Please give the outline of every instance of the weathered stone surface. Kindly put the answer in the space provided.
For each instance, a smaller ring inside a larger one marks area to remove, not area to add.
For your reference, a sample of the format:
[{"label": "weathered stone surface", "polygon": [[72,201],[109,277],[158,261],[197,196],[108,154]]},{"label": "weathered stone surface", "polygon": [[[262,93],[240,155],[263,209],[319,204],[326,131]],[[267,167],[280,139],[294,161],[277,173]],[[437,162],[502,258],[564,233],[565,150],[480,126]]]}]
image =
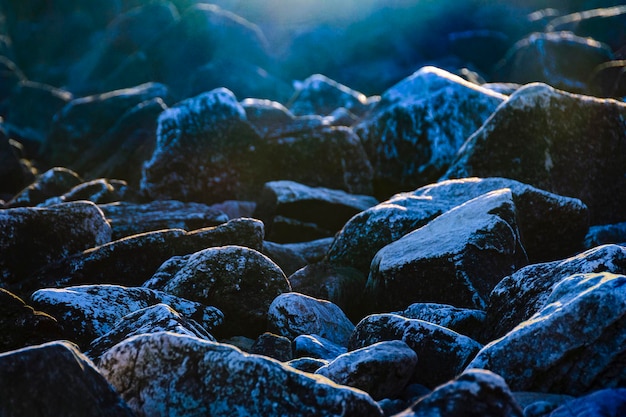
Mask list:
[{"label": "weathered stone surface", "polygon": [[551,293],[556,285],[562,280],[573,274],[582,273],[589,273],[610,272],[616,274],[626,274],[626,248],[618,245],[606,245],[591,249],[573,257],[562,260],[539,264],[530,265],[505,278],[495,287],[490,296],[490,301],[486,311],[485,333],[484,340],[493,340],[505,335],[508,331],[546,306]]},{"label": "weathered stone surface", "polygon": [[110,241],[111,229],[102,213],[95,204],[87,202],[76,202],[45,208],[17,208],[0,210],[0,281],[5,287],[17,284],[42,267],[52,262],[58,261],[89,248],[104,244]]},{"label": "weathered stone surface", "polygon": [[445,303],[460,307],[480,309],[486,307],[490,292],[501,279],[528,263],[520,238],[516,222],[516,209],[510,190],[505,189],[492,192],[476,198],[443,214],[423,227],[386,246],[377,253],[372,261],[366,288],[368,295],[379,311],[403,309],[415,302],[430,302]]},{"label": "weathered stone surface", "polygon": [[293,368],[304,372],[313,373],[318,369],[323,366],[327,365],[329,362],[326,360],[307,357],[303,357],[301,358],[293,359],[286,364]]},{"label": "weathered stone surface", "polygon": [[443,70],[433,67],[424,67],[386,91],[377,105],[354,129],[361,138],[374,168],[376,195],[387,196],[396,192],[409,190],[434,181],[445,171],[466,139],[486,120],[506,97],[468,82]]},{"label": "weathered stone surface", "polygon": [[407,384],[412,376],[418,360],[416,353],[404,342],[399,340],[393,340],[376,343],[344,354],[338,357],[325,366],[318,369],[315,373],[326,377],[337,383],[357,388],[369,393],[373,399],[378,400],[397,396]]},{"label": "weathered stone surface", "polygon": [[255,355],[248,355],[231,346],[168,333],[159,333],[150,335],[139,335],[118,344],[103,355],[100,361],[100,369],[109,382],[117,389],[128,404],[139,416],[191,415],[195,414],[228,416],[247,415],[334,416],[382,416],[381,410],[369,396],[361,391],[337,385],[322,377],[315,378],[273,360]]},{"label": "weathered stone surface", "polygon": [[187,318],[196,320],[207,331],[212,331],[222,323],[224,317],[222,312],[215,308],[162,292],[140,287],[125,287],[114,285],[85,285],[58,289],[42,289],[34,292],[31,298],[34,306],[56,318],[62,324],[66,336],[84,348],[88,347],[93,340],[113,330],[117,323],[127,315],[142,309],[159,304],[166,304]]},{"label": "weathered stone surface", "polygon": [[548,417],[579,417],[597,415],[595,416],[614,417],[623,416],[626,412],[626,389],[622,388],[616,389],[603,389],[570,401],[562,405],[550,413]]},{"label": "weathered stone surface", "polygon": [[58,341],[0,354],[0,414],[7,417],[30,416],[61,416],[76,417],[83,416],[106,417],[131,417],[135,415],[108,383],[89,359],[79,352],[75,346],[68,342]]},{"label": "weathered stone surface", "polygon": [[303,131],[315,129],[324,125],[324,119],[320,116],[315,115],[305,116],[296,116],[287,109],[284,105],[279,102],[253,98],[247,98],[240,103],[245,110],[248,120],[261,137],[268,139],[273,138],[279,138],[283,136],[293,135]]},{"label": "weathered stone surface", "polygon": [[293,356],[292,349],[292,343],[288,338],[267,332],[265,332],[258,337],[250,349],[250,353],[267,356],[282,362],[286,362],[292,360]]},{"label": "weathered stone surface", "polygon": [[145,287],[161,290],[171,294],[209,305],[215,306],[224,312],[225,322],[216,336],[223,337],[242,335],[255,338],[267,328],[267,312],[273,300],[281,294],[291,290],[290,285],[281,269],[267,257],[254,249],[230,245],[205,249],[189,255],[172,257],[161,266],[150,279],[143,284]]},{"label": "weathered stone surface", "polygon": [[7,204],[8,208],[31,206],[35,206],[53,197],[61,196],[76,186],[83,182],[79,175],[75,172],[66,168],[60,167],[53,167],[37,177],[34,182],[14,196]]},{"label": "weathered stone surface", "polygon": [[187,231],[214,226],[227,222],[229,219],[227,215],[216,209],[200,203],[188,203],[172,200],[165,201],[161,200],[142,204],[137,204],[121,202],[99,205],[100,208],[111,225],[112,231],[112,238],[116,240],[131,235],[165,229],[182,229]]},{"label": "weathered stone surface", "polygon": [[451,416],[472,415],[488,417],[520,417],[524,415],[515,400],[505,380],[501,377],[491,372],[482,370],[468,370],[453,380],[437,388],[430,394],[421,399],[407,410],[395,416],[400,417],[410,417]]},{"label": "weathered stone surface", "polygon": [[289,102],[287,106],[294,115],[320,115],[325,116],[330,114],[337,109],[342,107],[356,114],[363,114],[367,108],[367,100],[366,96],[321,74],[315,74],[302,81],[296,92]]},{"label": "weathered stone surface", "polygon": [[451,330],[425,321],[409,319],[392,314],[375,314],[365,318],[358,323],[350,339],[348,346],[349,350],[359,349],[382,341],[395,340],[401,340],[417,353],[418,362],[411,380],[432,388],[447,381],[460,373],[481,348],[480,344],[466,336],[461,335]]},{"label": "weathered stone surface", "polygon": [[321,300],[298,293],[291,292],[282,294],[274,299],[268,310],[268,327],[270,331],[290,338],[294,338],[300,335],[313,334],[323,337],[341,346],[346,346],[353,330],[354,326],[339,307],[329,301]]},{"label": "weathered stone surface", "polygon": [[305,357],[328,360],[332,360],[342,354],[347,352],[346,348],[338,345],[323,337],[316,335],[298,335],[293,341],[293,345],[294,355],[297,357]]},{"label": "weathered stone surface", "polygon": [[577,396],[598,389],[622,386],[626,378],[626,372],[621,364],[626,356],[624,349],[626,331],[623,318],[626,313],[626,276],[606,273],[576,274],[561,280],[553,289],[543,308],[526,321],[521,323],[503,337],[486,345],[470,363],[467,368],[489,369],[505,378],[512,389],[560,393]]},{"label": "weathered stone surface", "polygon": [[288,277],[305,266],[319,261],[325,256],[333,241],[332,237],[305,242],[301,242],[280,244],[274,242],[264,241],[263,246],[263,253],[279,265]]},{"label": "weathered stone surface", "polygon": [[619,223],[605,225],[591,226],[584,240],[584,248],[589,249],[606,244],[619,244],[622,246],[626,246],[626,222]]},{"label": "weathered stone surface", "polygon": [[626,185],[626,154],[621,151],[626,145],[626,131],[625,126],[626,104],[610,99],[601,99],[562,92],[543,84],[530,84],[520,89],[511,96],[478,131],[471,136],[459,151],[456,159],[443,178],[459,178],[473,176],[491,177],[496,176],[511,178],[557,194],[579,198],[589,207],[591,224],[608,224],[626,220],[623,208],[626,203],[626,197],[622,191]]},{"label": "weathered stone surface", "polygon": [[484,323],[486,316],[485,312],[481,310],[465,309],[444,304],[428,303],[415,303],[408,306],[404,311],[392,313],[410,319],[417,319],[429,322],[444,327],[448,328],[456,332],[470,337],[477,340],[481,337]]},{"label": "weathered stone surface", "polygon": [[104,204],[119,201],[125,198],[128,188],[126,181],[120,180],[112,180],[101,178],[85,182],[75,186],[63,195],[56,197],[51,197],[39,206],[48,206],[76,201],[90,201],[97,204]]},{"label": "weathered stone surface", "polygon": [[512,394],[516,401],[524,412],[524,417],[544,417],[561,405],[575,398],[568,395],[521,391],[517,391]]}]

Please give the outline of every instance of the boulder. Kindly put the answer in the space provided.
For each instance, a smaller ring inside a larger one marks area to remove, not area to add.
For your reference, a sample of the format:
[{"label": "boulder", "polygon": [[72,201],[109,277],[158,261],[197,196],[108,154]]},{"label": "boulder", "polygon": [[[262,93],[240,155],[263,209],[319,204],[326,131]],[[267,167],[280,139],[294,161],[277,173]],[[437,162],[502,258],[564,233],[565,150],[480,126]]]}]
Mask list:
[{"label": "boulder", "polygon": [[378,400],[385,398],[392,398],[400,394],[411,378],[418,360],[416,353],[404,342],[399,340],[393,340],[376,343],[341,355],[326,365],[318,369],[315,373],[326,377],[339,384],[354,387],[369,393],[373,399]]},{"label": "boulder", "polygon": [[301,242],[280,244],[274,242],[264,241],[262,252],[280,266],[287,276],[289,276],[309,264],[320,261],[326,254],[334,238],[330,237],[305,242]]},{"label": "boulder", "polygon": [[476,176],[500,176],[514,179],[557,194],[578,198],[589,207],[591,224],[602,224],[615,223],[626,220],[623,208],[626,198],[621,191],[626,185],[626,155],[621,151],[626,145],[626,133],[623,128],[623,119],[626,114],[626,104],[608,99],[599,99],[558,91],[544,84],[530,84],[516,91],[494,114],[483,126],[470,137],[459,152],[456,159],[442,179]]},{"label": "boulder", "polygon": [[83,182],[80,176],[75,172],[69,169],[61,167],[54,167],[37,176],[33,183],[29,185],[18,193],[5,205],[9,208],[31,206],[35,206],[53,197],[61,196]]},{"label": "boulder", "polygon": [[8,138],[5,127],[0,123],[0,195],[11,197],[34,180],[34,175],[25,162],[20,159],[20,155],[15,148],[16,143]]},{"label": "boulder", "polygon": [[128,190],[128,185],[126,181],[101,178],[88,181],[77,185],[61,196],[51,198],[40,204],[43,207],[69,202],[80,201],[90,201],[97,204],[104,204],[119,201],[125,198]]},{"label": "boulder", "polygon": [[295,357],[305,357],[325,360],[329,361],[334,359],[340,355],[345,353],[348,351],[345,347],[338,345],[323,337],[313,334],[315,335],[298,335],[293,341],[293,349]]},{"label": "boulder", "polygon": [[293,368],[303,372],[314,373],[318,369],[323,366],[329,363],[327,360],[313,358],[307,357],[303,357],[301,358],[294,359],[286,363],[287,365]]},{"label": "boulder", "polygon": [[215,336],[222,337],[241,335],[255,338],[267,328],[267,313],[271,303],[279,295],[291,290],[290,285],[281,269],[267,257],[256,250],[240,246],[228,245],[204,249],[189,255],[175,256],[162,264],[152,277],[143,284],[146,287],[161,290],[174,295],[209,305],[215,306],[224,312],[226,322]]},{"label": "boulder", "polygon": [[301,132],[318,128],[324,125],[324,119],[320,116],[315,115],[301,116],[296,116],[291,112],[282,104],[278,102],[265,99],[247,98],[240,103],[245,110],[248,120],[260,136],[266,139],[278,138],[285,136],[293,135]]},{"label": "boulder", "polygon": [[481,336],[486,315],[484,311],[480,310],[459,308],[445,304],[427,303],[414,303],[409,306],[403,311],[393,313],[409,319],[417,319],[429,322],[447,328],[456,332],[478,340]]},{"label": "boulder", "polygon": [[233,347],[196,338],[168,333],[135,336],[113,347],[101,357],[99,366],[102,373],[113,386],[120,391],[123,398],[138,416],[195,415],[215,415],[226,416],[249,415],[333,416],[373,416],[382,417],[382,412],[374,401],[362,391],[336,385],[325,378],[311,376],[270,359],[256,355],[248,355]]},{"label": "boulder", "polygon": [[622,60],[616,60],[607,62],[596,67],[590,77],[589,83],[589,95],[600,97],[610,97],[620,99],[626,96],[626,78],[625,73],[626,61]]},{"label": "boulder", "polygon": [[354,129],[361,138],[374,169],[375,195],[385,197],[400,191],[406,191],[432,182],[445,172],[463,143],[493,112],[506,97],[466,81],[443,70],[433,67],[425,67],[384,92],[380,101]]},{"label": "boulder", "polygon": [[589,416],[618,417],[626,414],[626,389],[621,388],[615,389],[603,389],[572,400],[560,406],[550,413],[548,417],[578,417]]},{"label": "boulder", "polygon": [[30,416],[52,417],[61,415],[71,417],[87,416],[102,417],[131,417],[136,416],[115,391],[90,360],[86,357],[71,343],[63,341],[57,341],[0,354],[0,414],[7,417]]},{"label": "boulder", "polygon": [[626,222],[622,222],[620,223],[604,225],[591,226],[584,240],[584,249],[590,249],[601,245],[610,244],[619,244],[622,246],[626,246]]},{"label": "boulder", "polygon": [[0,81],[0,101],[4,101],[5,99],[10,97],[14,89],[19,83],[27,80],[25,75],[15,62],[3,54],[0,57],[0,68],[1,72]]},{"label": "boulder", "polygon": [[287,106],[292,113],[297,116],[310,115],[318,115],[325,116],[329,115],[338,108],[344,108],[356,114],[362,115],[367,109],[367,99],[365,95],[333,80],[321,74],[314,74],[303,81],[298,86],[294,95],[289,101]]},{"label": "boulder", "polygon": [[250,349],[250,353],[266,356],[282,362],[286,362],[292,360],[293,356],[292,349],[292,343],[288,338],[267,332],[265,332],[258,337]]},{"label": "boulder", "polygon": [[274,333],[293,339],[300,335],[313,334],[318,335],[340,346],[346,346],[353,330],[354,326],[339,307],[328,301],[318,299],[294,292],[279,295],[273,300],[268,311],[268,329]]}]

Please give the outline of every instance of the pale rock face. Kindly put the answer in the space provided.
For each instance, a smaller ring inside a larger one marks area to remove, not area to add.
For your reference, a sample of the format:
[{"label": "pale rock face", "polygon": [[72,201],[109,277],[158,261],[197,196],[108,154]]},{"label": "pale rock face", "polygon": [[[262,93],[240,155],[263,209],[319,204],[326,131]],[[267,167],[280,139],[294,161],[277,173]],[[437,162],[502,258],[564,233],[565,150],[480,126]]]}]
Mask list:
[{"label": "pale rock face", "polygon": [[367,97],[361,93],[320,74],[314,74],[306,79],[299,85],[295,95],[290,101],[289,108],[294,115],[320,115],[325,116],[330,114],[338,108],[344,108],[357,114],[361,114],[367,109]]}]

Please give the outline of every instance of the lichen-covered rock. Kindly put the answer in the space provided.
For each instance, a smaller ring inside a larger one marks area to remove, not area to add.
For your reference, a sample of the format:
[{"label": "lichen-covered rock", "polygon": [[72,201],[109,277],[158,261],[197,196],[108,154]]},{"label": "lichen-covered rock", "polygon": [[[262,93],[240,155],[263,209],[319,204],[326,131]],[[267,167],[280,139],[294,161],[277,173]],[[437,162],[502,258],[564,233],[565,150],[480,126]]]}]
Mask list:
[{"label": "lichen-covered rock", "polygon": [[483,327],[486,315],[484,311],[480,310],[459,308],[445,304],[427,303],[414,303],[402,311],[394,313],[406,318],[423,320],[453,330],[458,333],[469,336],[474,339],[479,339],[482,334]]},{"label": "lichen-covered rock", "polygon": [[326,377],[337,383],[357,388],[369,393],[373,399],[378,400],[385,398],[392,398],[398,395],[408,383],[412,376],[419,359],[416,354],[405,342],[398,340],[380,342],[343,354],[333,360],[329,364],[318,369],[315,373]]},{"label": "lichen-covered rock", "polygon": [[53,167],[37,177],[34,182],[14,196],[7,204],[8,208],[35,206],[53,197],[61,196],[83,182],[79,175],[73,171],[63,167]]},{"label": "lichen-covered rock", "polygon": [[502,376],[513,390],[552,392],[579,396],[594,390],[622,386],[626,378],[626,369],[621,365],[625,359],[626,326],[623,319],[626,312],[626,276],[604,272],[600,273],[572,275],[560,281],[553,289],[543,308],[502,337],[486,345],[470,363],[467,368],[488,369]]},{"label": "lichen-covered rock", "polygon": [[375,172],[376,195],[387,196],[396,192],[409,190],[434,181],[445,171],[464,142],[493,112],[506,97],[466,81],[443,70],[433,67],[425,67],[384,92],[379,103],[354,129],[361,136]]},{"label": "lichen-covered rock", "polygon": [[618,245],[606,245],[591,249],[575,256],[565,259],[546,263],[530,265],[523,268],[511,275],[506,277],[495,287],[490,296],[490,301],[486,311],[487,316],[484,327],[485,335],[482,339],[490,341],[505,335],[508,331],[546,306],[547,300],[556,285],[562,280],[573,274],[607,272],[626,275],[626,248]]},{"label": "lichen-covered rock", "polygon": [[361,391],[337,385],[325,378],[311,376],[293,369],[274,360],[255,355],[248,355],[233,347],[186,336],[164,333],[132,337],[110,349],[101,358],[99,367],[105,377],[121,395],[138,416],[199,415],[237,416],[242,415],[338,416],[382,416],[381,410],[369,396]]},{"label": "lichen-covered rock", "polygon": [[342,354],[346,353],[347,349],[343,346],[338,345],[325,338],[318,335],[298,335],[293,341],[293,346],[294,356],[299,357],[305,357],[328,360],[332,360]]},{"label": "lichen-covered rock", "polygon": [[0,354],[0,415],[9,417],[30,416],[52,417],[61,415],[71,417],[89,416],[100,417],[131,417],[135,415],[104,378],[90,360],[86,357],[72,344],[64,341],[57,341]]},{"label": "lichen-covered rock", "polygon": [[483,370],[468,370],[453,380],[437,388],[431,393],[421,399],[407,410],[395,416],[398,417],[434,417],[471,416],[496,417],[520,417],[525,416],[513,396],[505,380],[501,377],[491,372]]},{"label": "lichen-covered rock", "polygon": [[482,127],[471,136],[459,151],[456,159],[443,178],[460,178],[474,176],[492,177],[497,176],[511,178],[557,194],[578,198],[589,207],[591,224],[602,224],[615,223],[626,220],[626,215],[623,208],[626,203],[626,196],[622,191],[626,185],[626,155],[622,150],[626,145],[626,104],[610,99],[600,99],[558,91],[544,84],[528,84],[517,91],[504,103]]},{"label": "lichen-covered rock", "polygon": [[111,237],[111,229],[102,213],[95,204],[88,202],[76,202],[45,208],[13,208],[0,211],[0,281],[5,287],[18,284],[40,268],[46,265],[82,251],[109,242]]},{"label": "lichen-covered rock", "polygon": [[270,331],[292,339],[300,335],[315,334],[325,338],[341,346],[346,346],[353,330],[354,326],[339,307],[328,301],[318,299],[294,292],[279,295],[273,300],[268,311],[268,327]]},{"label": "lichen-covered rock", "polygon": [[325,116],[330,114],[335,110],[341,107],[347,109],[356,114],[363,114],[367,108],[367,97],[361,93],[337,82],[321,74],[314,74],[303,81],[299,86],[295,94],[288,103],[289,110],[294,114],[299,116],[304,115],[320,115]]},{"label": "lichen-covered rock", "polygon": [[34,306],[56,318],[63,325],[65,336],[85,348],[95,339],[113,330],[117,323],[127,315],[142,309],[159,304],[166,304],[185,317],[196,320],[207,331],[212,331],[222,323],[224,317],[222,312],[216,308],[178,297],[160,291],[139,287],[125,287],[114,285],[85,285],[58,289],[42,289],[34,292],[31,298]]},{"label": "lichen-covered rock", "polygon": [[445,213],[421,228],[386,246],[377,253],[372,261],[366,288],[369,297],[378,308],[384,310],[396,310],[403,309],[416,302],[433,302],[449,304],[460,307],[481,309],[487,306],[489,294],[500,280],[526,264],[527,260],[516,223],[516,209],[510,190],[506,189],[492,192],[476,198]]},{"label": "lichen-covered rock", "polygon": [[550,413],[548,417],[579,417],[590,416],[619,417],[626,414],[626,389],[621,388],[615,389],[603,389],[583,396],[579,398],[573,399],[560,406]]},{"label": "lichen-covered rock", "polygon": [[171,294],[209,305],[215,306],[224,312],[225,318],[224,324],[219,330],[218,337],[241,335],[255,338],[267,328],[267,312],[273,300],[281,294],[291,290],[290,285],[281,269],[267,257],[254,249],[238,246],[227,245],[202,250],[189,255],[173,257],[163,264],[153,276],[142,285],[146,287],[161,290]]},{"label": "lichen-covered rock", "polygon": [[267,356],[282,362],[286,362],[292,360],[293,356],[292,347],[292,343],[288,338],[271,333],[265,332],[256,339],[250,350],[250,353]]},{"label": "lichen-covered rock", "polygon": [[279,265],[288,277],[305,266],[322,260],[328,251],[333,241],[333,237],[329,237],[305,242],[301,242],[280,244],[274,242],[264,241],[263,246],[263,253]]}]

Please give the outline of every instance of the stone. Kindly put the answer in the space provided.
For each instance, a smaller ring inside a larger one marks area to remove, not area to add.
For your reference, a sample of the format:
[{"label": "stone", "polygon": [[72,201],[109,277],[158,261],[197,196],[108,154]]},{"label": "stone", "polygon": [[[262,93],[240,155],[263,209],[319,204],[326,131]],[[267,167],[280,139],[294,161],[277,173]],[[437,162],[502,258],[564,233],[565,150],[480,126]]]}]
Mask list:
[{"label": "stone", "polygon": [[293,368],[304,372],[313,373],[318,369],[323,366],[329,363],[327,360],[313,358],[307,357],[303,357],[301,358],[294,359],[286,363],[287,365]]},{"label": "stone", "polygon": [[421,228],[386,246],[377,253],[372,261],[366,288],[367,295],[377,310],[399,310],[417,302],[431,302],[448,304],[465,308],[482,309],[486,307],[491,291],[501,279],[528,263],[516,223],[516,209],[510,189],[503,189],[480,196],[445,213]]},{"label": "stone", "polygon": [[101,417],[131,417],[135,415],[109,384],[92,362],[86,357],[71,343],[64,341],[57,341],[0,354],[0,414],[7,417],[32,416],[52,417],[61,415],[71,417],[88,416]]},{"label": "stone", "polygon": [[626,336],[622,318],[625,314],[626,276],[604,273],[575,274],[563,279],[554,287],[543,308],[502,337],[486,345],[466,368],[488,369],[502,376],[513,390],[550,392],[578,396],[595,390],[623,386],[626,374],[621,364],[624,360],[625,354],[623,347]]},{"label": "stone", "polygon": [[97,204],[105,204],[118,201],[124,199],[128,190],[128,184],[122,180],[112,180],[101,178],[88,181],[77,185],[61,196],[51,198],[40,204],[43,207],[69,202],[80,201],[90,201]]},{"label": "stone", "polygon": [[616,417],[623,416],[626,412],[626,389],[621,388],[615,389],[603,389],[570,401],[560,406],[549,414],[549,417],[579,417],[595,415],[597,416]]},{"label": "stone", "polygon": [[316,115],[327,116],[337,109],[342,107],[356,114],[363,114],[367,109],[367,99],[365,95],[333,80],[321,74],[314,74],[309,77],[300,83],[294,95],[289,101],[287,106],[292,113],[297,116],[310,115]]},{"label": "stone", "polygon": [[626,89],[625,64],[624,60],[617,60],[604,63],[596,67],[592,73],[588,82],[588,86],[589,90],[588,94],[597,97],[609,97],[619,99],[626,96]]},{"label": "stone", "polygon": [[314,334],[312,335],[300,335],[294,338],[293,345],[294,356],[299,357],[305,357],[325,360],[330,361],[347,352],[345,347],[338,345],[323,337]]},{"label": "stone", "polygon": [[11,95],[14,89],[19,83],[27,80],[27,78],[21,69],[17,65],[15,62],[3,54],[0,58],[0,67],[2,76],[0,78],[0,101],[3,101]]},{"label": "stone", "polygon": [[182,229],[188,231],[225,224],[229,219],[226,214],[212,207],[198,203],[188,203],[172,200],[160,200],[142,204],[136,204],[122,201],[120,202],[98,205],[111,225],[113,240],[137,234],[165,229]]},{"label": "stone", "polygon": [[516,401],[524,411],[524,417],[542,417],[549,414],[550,412],[574,398],[574,397],[566,395],[523,391],[518,391],[513,393]]},{"label": "stone", "polygon": [[292,347],[292,343],[288,338],[267,332],[265,332],[258,337],[250,349],[250,353],[270,357],[282,362],[287,362],[293,359]]},{"label": "stone", "polygon": [[255,338],[266,330],[268,310],[273,300],[281,294],[291,290],[290,284],[281,269],[267,257],[256,250],[240,246],[228,245],[200,250],[192,254],[173,257],[163,263],[150,279],[145,282],[143,286],[159,290],[208,305],[213,305],[224,312],[225,323],[215,336],[219,337],[242,335]]},{"label": "stone", "polygon": [[10,140],[4,126],[0,123],[0,193],[10,198],[34,180],[34,175],[28,168],[24,161],[20,160],[19,153],[15,151],[14,142]]},{"label": "stone", "polygon": [[267,313],[268,321],[268,329],[272,332],[293,339],[300,335],[313,334],[318,335],[340,346],[347,346],[351,334],[354,329],[354,326],[339,307],[328,301],[318,299],[294,292],[280,294],[272,302]]},{"label": "stone", "polygon": [[266,139],[275,139],[285,136],[292,135],[317,128],[325,125],[324,120],[321,116],[314,115],[302,116],[296,116],[280,102],[265,99],[247,98],[240,102],[245,111],[249,122],[260,136]]},{"label": "stone", "polygon": [[442,179],[459,178],[474,176],[499,176],[514,179],[551,192],[579,199],[589,207],[590,224],[609,224],[626,220],[623,209],[626,199],[621,191],[626,184],[625,176],[626,157],[620,150],[626,146],[626,136],[623,121],[626,110],[626,104],[610,99],[600,99],[558,91],[544,84],[533,83],[520,88],[502,105],[484,125],[469,138]]},{"label": "stone", "polygon": [[0,282],[5,288],[17,284],[49,263],[59,261],[87,249],[102,245],[110,241],[111,229],[102,213],[95,204],[88,202],[75,202],[44,208],[16,208],[0,210],[0,276]]},{"label": "stone", "polygon": [[159,304],[165,304],[188,319],[195,319],[208,333],[222,324],[224,317],[223,313],[216,308],[178,297],[159,291],[141,287],[127,287],[106,284],[108,285],[88,285],[69,287],[57,289],[51,288],[37,290],[32,294],[31,299],[34,306],[56,318],[63,327],[67,337],[86,349],[94,339],[101,337],[114,330],[118,322],[128,315],[142,309]]},{"label": "stone", "polygon": [[386,197],[397,192],[410,190],[435,181],[444,173],[465,141],[493,112],[506,97],[466,81],[441,69],[433,67],[424,67],[384,92],[380,101],[354,129],[361,138],[374,169],[375,185],[375,195]]},{"label": "stone", "polygon": [[481,348],[480,344],[466,336],[457,333],[449,329],[417,319],[409,319],[393,314],[375,314],[366,317],[359,322],[351,336],[348,346],[349,351],[366,347],[382,341],[395,340],[401,340],[417,353],[418,363],[415,369],[410,381],[432,388],[453,378],[461,372]]},{"label": "stone", "polygon": [[334,384],[325,378],[312,376],[295,370],[274,360],[256,355],[248,355],[233,347],[186,336],[163,333],[135,336],[113,347],[102,356],[99,365],[101,372],[138,416],[194,415],[217,415],[224,416],[247,415],[334,416],[371,416],[382,417],[382,412],[376,403],[364,392]]},{"label": "stone", "polygon": [[307,265],[320,261],[326,254],[333,241],[332,237],[302,242],[279,244],[274,242],[264,241],[262,252],[280,266],[287,276],[289,276]]},{"label": "stone", "polygon": [[373,399],[378,400],[385,398],[392,398],[398,395],[408,383],[413,374],[418,358],[415,352],[405,343],[399,340],[393,340],[376,343],[341,355],[326,365],[318,369],[315,373],[326,377],[339,384],[354,387],[369,393]]},{"label": "stone", "polygon": [[626,246],[626,222],[622,222],[620,223],[604,225],[591,226],[584,240],[584,248],[588,249],[607,244],[619,244],[622,246]]},{"label": "stone", "polygon": [[33,183],[29,185],[13,197],[7,204],[7,208],[35,206],[53,197],[61,196],[83,182],[82,178],[75,172],[69,169],[62,167],[54,167],[37,176]]},{"label": "stone", "polygon": [[403,311],[393,313],[409,319],[417,319],[429,322],[449,329],[477,340],[481,337],[486,316],[485,312],[481,310],[459,308],[445,304],[429,303],[414,303],[409,306]]}]

